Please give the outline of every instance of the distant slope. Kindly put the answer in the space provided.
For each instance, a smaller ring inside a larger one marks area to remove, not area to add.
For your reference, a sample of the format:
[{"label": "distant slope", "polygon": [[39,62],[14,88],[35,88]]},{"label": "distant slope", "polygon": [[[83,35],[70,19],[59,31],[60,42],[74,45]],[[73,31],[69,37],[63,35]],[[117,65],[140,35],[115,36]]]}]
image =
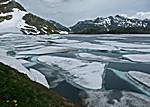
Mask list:
[{"label": "distant slope", "polygon": [[150,20],[146,19],[144,20],[136,19],[132,19],[125,17],[117,15],[116,16],[112,17],[114,16],[107,17],[105,18],[99,17],[93,20],[87,20],[78,22],[78,23],[71,27],[70,28],[72,31],[72,33],[79,34],[137,34],[135,33],[140,34],[140,33],[143,34],[150,33]]},{"label": "distant slope", "polygon": [[37,83],[32,81],[25,75],[20,73],[14,69],[11,68],[1,63],[0,64],[0,106],[3,107],[13,107],[17,106],[20,107],[73,107],[75,106],[70,103],[69,103],[66,101],[61,97],[60,97],[55,93],[51,91],[45,87]]},{"label": "distant slope", "polygon": [[56,21],[51,20],[49,21],[51,24],[55,24],[53,25],[58,29],[62,31],[70,32],[70,29],[62,25],[61,24],[56,22]]},{"label": "distant slope", "polygon": [[57,34],[61,31],[55,27],[53,23],[50,23],[47,21],[26,11],[21,5],[13,0],[1,0],[0,3],[0,32],[3,33],[8,32],[12,32],[17,33],[21,31],[22,32],[25,34],[34,34],[32,35],[41,34]]}]

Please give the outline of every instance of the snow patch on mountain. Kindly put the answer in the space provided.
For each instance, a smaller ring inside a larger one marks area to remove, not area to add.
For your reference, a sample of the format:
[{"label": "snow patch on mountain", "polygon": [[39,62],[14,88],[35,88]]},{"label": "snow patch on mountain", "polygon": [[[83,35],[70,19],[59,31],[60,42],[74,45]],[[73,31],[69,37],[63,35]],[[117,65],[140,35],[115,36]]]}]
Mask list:
[{"label": "snow patch on mountain", "polygon": [[20,34],[20,30],[21,26],[24,26],[24,23],[22,23],[22,17],[29,12],[22,11],[16,8],[14,8],[13,11],[14,12],[4,13],[5,14],[1,13],[0,16],[5,16],[12,15],[12,19],[8,20],[4,20],[4,21],[0,23],[0,31],[1,33],[6,32],[16,32],[14,33],[19,32]]}]

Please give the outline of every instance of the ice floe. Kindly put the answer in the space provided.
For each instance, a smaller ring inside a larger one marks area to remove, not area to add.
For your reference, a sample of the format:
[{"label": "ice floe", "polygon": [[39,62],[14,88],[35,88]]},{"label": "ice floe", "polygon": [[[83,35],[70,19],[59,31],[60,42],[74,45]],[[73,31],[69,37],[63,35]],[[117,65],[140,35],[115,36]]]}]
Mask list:
[{"label": "ice floe", "polygon": [[57,39],[53,40],[49,40],[56,43],[64,44],[77,43],[81,41],[74,40],[62,39]]},{"label": "ice floe", "polygon": [[72,43],[71,45],[69,44],[55,44],[58,46],[63,46],[77,49],[83,49],[96,50],[107,50],[108,51],[119,50],[113,46],[104,45],[100,44],[95,44],[87,42],[82,42],[80,43]]},{"label": "ice floe", "polygon": [[50,46],[42,48],[29,51],[23,51],[16,53],[19,55],[38,55],[45,54],[56,53],[63,52],[67,52],[71,50],[70,48],[63,47],[53,46]]},{"label": "ice floe", "polygon": [[145,73],[137,71],[129,71],[128,74],[130,76],[134,79],[147,86],[150,88],[150,74]]},{"label": "ice floe", "polygon": [[127,54],[129,55],[124,55],[122,56],[136,62],[144,62],[149,63],[150,61],[150,54]]},{"label": "ice floe", "polygon": [[116,73],[114,74],[118,76],[118,77],[126,82],[136,89],[136,92],[138,89],[138,92],[142,93],[150,97],[150,95],[149,91],[144,88],[143,86],[139,85],[137,85],[137,83],[131,80],[129,74],[128,76],[128,72],[123,72],[110,68],[109,69],[114,73]]},{"label": "ice floe", "polygon": [[149,48],[150,50],[150,45],[148,44],[143,44],[129,43],[122,42],[114,41],[100,40],[95,40],[96,42],[100,42],[100,43],[108,45],[113,46],[120,48],[124,48],[129,49],[127,48],[132,49],[138,48],[136,49],[141,48]]},{"label": "ice floe", "polygon": [[70,78],[72,78],[71,81],[72,81],[76,84],[82,87],[89,89],[101,89],[102,87],[102,75],[104,71],[105,64],[97,62],[87,63],[80,60],[69,58],[62,57],[50,56],[41,56],[37,59],[41,62],[45,63],[49,65],[56,65],[61,68],[65,70],[65,71],[69,73]]},{"label": "ice floe", "polygon": [[82,59],[91,60],[98,61],[111,62],[120,62],[127,61],[122,59],[121,59],[118,57],[119,58],[115,57],[117,58],[113,57],[105,56],[100,55],[96,55],[88,53],[78,53],[80,54],[76,54]]}]

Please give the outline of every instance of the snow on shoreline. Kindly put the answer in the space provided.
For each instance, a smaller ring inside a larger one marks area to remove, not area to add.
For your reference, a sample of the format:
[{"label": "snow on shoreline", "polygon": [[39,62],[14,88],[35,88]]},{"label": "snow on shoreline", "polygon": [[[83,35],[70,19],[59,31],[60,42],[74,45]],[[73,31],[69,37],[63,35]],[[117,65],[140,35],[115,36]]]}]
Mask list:
[{"label": "snow on shoreline", "polygon": [[44,75],[38,71],[34,69],[30,69],[31,75],[31,77],[34,79],[31,79],[47,87],[48,89],[49,87],[49,86],[47,81]]},{"label": "snow on shoreline", "polygon": [[102,87],[102,75],[104,71],[105,64],[97,62],[87,63],[80,60],[69,58],[62,57],[48,56],[41,56],[37,59],[41,62],[45,63],[49,65],[56,65],[61,68],[65,70],[66,74],[65,72],[64,75],[68,75],[71,76],[72,80],[71,81],[75,82],[77,84],[82,87],[89,89],[101,89]]},{"label": "snow on shoreline", "polygon": [[16,59],[10,56],[7,56],[7,51],[2,49],[0,49],[0,62],[15,69],[19,72],[27,75],[31,80],[41,84],[47,87],[48,89],[49,87],[49,86],[46,79],[44,75],[37,71],[33,69],[30,69],[30,71],[23,66],[20,62],[21,61],[19,61]]}]

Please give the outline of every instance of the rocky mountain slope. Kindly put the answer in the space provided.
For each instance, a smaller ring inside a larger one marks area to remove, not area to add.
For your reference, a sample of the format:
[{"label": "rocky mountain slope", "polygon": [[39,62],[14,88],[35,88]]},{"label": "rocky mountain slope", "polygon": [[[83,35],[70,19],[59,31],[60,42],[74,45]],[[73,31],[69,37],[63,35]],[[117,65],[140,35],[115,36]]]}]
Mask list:
[{"label": "rocky mountain slope", "polygon": [[112,34],[122,34],[126,33],[124,34],[144,33],[142,34],[146,33],[150,33],[150,20],[148,19],[143,20],[137,19],[133,19],[118,15],[114,16],[114,17],[112,16],[104,18],[100,17],[99,17],[93,20],[90,20],[80,21],[75,25],[71,27],[70,27],[72,31],[72,33],[81,34],[103,34],[107,33]]},{"label": "rocky mountain slope", "polygon": [[58,29],[62,31],[70,32],[70,29],[69,28],[64,26],[57,22],[52,20],[48,21],[52,24],[54,24],[54,26]]},{"label": "rocky mountain slope", "polygon": [[13,0],[1,0],[0,3],[0,32],[3,33],[10,32],[17,33],[19,32],[20,34],[20,31],[25,34],[31,34],[35,35],[40,34],[56,34],[61,32],[60,30],[56,28],[54,24],[49,22],[49,21],[43,19],[26,11],[24,7],[20,4]]}]

